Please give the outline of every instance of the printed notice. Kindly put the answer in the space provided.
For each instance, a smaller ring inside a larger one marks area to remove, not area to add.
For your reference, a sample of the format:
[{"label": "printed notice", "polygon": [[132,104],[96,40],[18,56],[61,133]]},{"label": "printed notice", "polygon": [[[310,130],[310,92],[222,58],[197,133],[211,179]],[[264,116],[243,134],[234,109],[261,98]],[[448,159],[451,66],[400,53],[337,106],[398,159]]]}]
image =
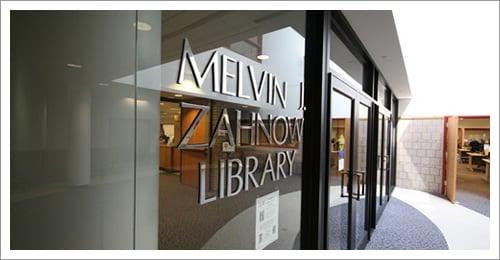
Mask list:
[{"label": "printed notice", "polygon": [[263,249],[267,246],[274,241],[278,239],[278,235],[279,201],[279,190],[278,190],[256,199],[256,213],[255,246],[257,250]]}]

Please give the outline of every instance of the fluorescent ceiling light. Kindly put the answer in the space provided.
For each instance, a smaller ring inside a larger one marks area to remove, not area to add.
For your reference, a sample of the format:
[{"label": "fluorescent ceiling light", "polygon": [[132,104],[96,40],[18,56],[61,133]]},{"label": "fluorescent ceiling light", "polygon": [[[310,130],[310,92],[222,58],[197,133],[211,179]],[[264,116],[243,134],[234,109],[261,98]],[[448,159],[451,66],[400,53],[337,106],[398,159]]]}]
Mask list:
[{"label": "fluorescent ceiling light", "polygon": [[[151,31],[152,27],[149,24],[144,22],[138,21],[137,25],[138,23],[137,29],[140,31]],[[134,22],[134,26],[135,28],[135,24]]]},{"label": "fluorescent ceiling light", "polygon": [[258,54],[257,59],[261,60],[265,60],[269,59],[269,56],[268,55],[260,54],[262,55],[259,55]]},{"label": "fluorescent ceiling light", "polygon": [[66,64],[67,67],[74,68],[78,68],[79,69],[83,67],[84,66],[77,64],[70,63]]}]

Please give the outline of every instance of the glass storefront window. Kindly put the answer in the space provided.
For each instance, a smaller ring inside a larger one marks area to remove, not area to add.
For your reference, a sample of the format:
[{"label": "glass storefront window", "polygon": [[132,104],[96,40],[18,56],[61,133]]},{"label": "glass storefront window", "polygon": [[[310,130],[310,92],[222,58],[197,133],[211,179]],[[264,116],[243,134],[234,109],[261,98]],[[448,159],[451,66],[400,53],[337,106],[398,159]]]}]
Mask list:
[{"label": "glass storefront window", "polygon": [[[120,76],[129,75],[133,78],[135,67],[135,11],[13,11],[11,15],[12,28],[11,33],[11,178],[11,239],[10,244],[12,249],[132,249],[134,228],[134,155],[135,95],[134,85],[116,81]],[[154,105],[154,99],[143,98],[142,106]]]},{"label": "glass storefront window", "polygon": [[152,25],[162,27],[157,45],[161,47],[161,64],[138,71],[138,79],[155,71],[161,74],[161,101],[157,108],[159,112],[159,180],[158,249],[299,249],[301,175],[303,114],[304,28],[304,11],[222,11],[218,12],[202,11],[161,11],[161,24]]}]

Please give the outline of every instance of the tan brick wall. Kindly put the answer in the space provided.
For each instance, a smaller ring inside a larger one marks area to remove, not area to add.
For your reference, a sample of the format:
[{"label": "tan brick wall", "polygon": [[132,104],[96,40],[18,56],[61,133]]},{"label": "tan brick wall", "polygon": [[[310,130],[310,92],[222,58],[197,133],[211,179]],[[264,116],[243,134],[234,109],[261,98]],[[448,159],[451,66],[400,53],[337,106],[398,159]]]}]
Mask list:
[{"label": "tan brick wall", "polygon": [[444,118],[437,118],[435,119],[401,119],[398,124],[397,165],[397,186],[403,188],[419,190],[434,193],[440,193],[442,182],[442,166]]}]

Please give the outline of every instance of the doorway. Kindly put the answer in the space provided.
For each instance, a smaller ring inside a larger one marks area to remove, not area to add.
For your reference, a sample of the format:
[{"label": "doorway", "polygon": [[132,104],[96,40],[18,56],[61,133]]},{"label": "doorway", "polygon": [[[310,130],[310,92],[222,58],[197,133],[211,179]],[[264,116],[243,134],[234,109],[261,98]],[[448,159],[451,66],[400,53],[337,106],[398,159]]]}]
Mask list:
[{"label": "doorway", "polygon": [[489,179],[490,155],[490,120],[489,116],[454,116],[445,118],[445,131],[446,135],[445,156],[446,184],[445,192],[451,202],[456,203],[489,217],[490,191]]},{"label": "doorway", "polygon": [[361,95],[335,76],[330,76],[333,85],[331,100],[330,164],[329,189],[328,228],[328,249],[356,249],[363,248],[368,238],[369,228],[367,221],[367,210],[370,204],[367,195],[368,174],[367,167],[370,116],[370,102]]}]

